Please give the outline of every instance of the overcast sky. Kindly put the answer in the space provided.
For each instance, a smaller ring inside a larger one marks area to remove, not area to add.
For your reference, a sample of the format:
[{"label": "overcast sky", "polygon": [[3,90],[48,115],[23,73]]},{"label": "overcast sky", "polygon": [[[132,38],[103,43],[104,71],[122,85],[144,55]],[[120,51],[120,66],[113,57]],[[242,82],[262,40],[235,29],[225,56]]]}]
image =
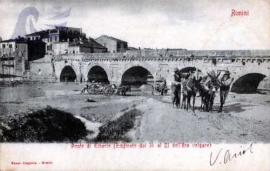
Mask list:
[{"label": "overcast sky", "polygon": [[[270,49],[270,7],[269,0],[247,0],[243,1],[237,0],[199,0],[195,1],[181,0],[169,0],[165,1],[149,0],[118,0],[110,1],[106,0],[88,1],[84,0],[74,1],[76,0],[40,1],[36,0],[20,1],[0,0],[0,10],[1,14],[0,23],[0,36],[4,39],[9,39],[12,35],[16,25],[19,15],[26,7],[35,7],[39,13],[39,17],[36,22],[30,13],[26,19],[28,21],[34,21],[34,25],[37,30],[46,29],[46,24],[57,24],[67,22],[67,26],[82,28],[88,37],[96,38],[101,35],[105,34],[111,36],[127,41],[129,46],[145,48],[147,47],[156,48],[180,48],[204,50],[205,49]],[[249,16],[235,17],[231,17],[231,9],[240,10],[249,10]],[[70,9],[71,9],[69,16],[55,20],[51,20],[51,18]],[[26,22],[26,29],[29,34],[29,22]]]}]

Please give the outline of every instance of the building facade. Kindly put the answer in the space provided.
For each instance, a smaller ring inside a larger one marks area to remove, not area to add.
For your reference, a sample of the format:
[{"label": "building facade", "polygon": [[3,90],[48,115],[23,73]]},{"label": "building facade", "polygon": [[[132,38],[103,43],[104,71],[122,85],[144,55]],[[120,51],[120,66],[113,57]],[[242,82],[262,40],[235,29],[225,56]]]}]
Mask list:
[{"label": "building facade", "polygon": [[14,40],[7,40],[5,41],[1,41],[0,44],[0,56],[7,55],[11,54],[11,53],[15,52],[16,45],[16,41]]},{"label": "building facade", "polygon": [[38,59],[43,58],[45,54],[45,43],[39,40],[33,39],[35,40],[27,40],[23,38],[20,38],[16,39],[7,40],[0,42],[0,70],[1,78],[3,79],[7,78],[12,80],[19,77],[22,77],[25,71],[29,69],[29,61],[35,60]]},{"label": "building facade", "polygon": [[128,49],[128,43],[122,40],[112,37],[105,35],[103,35],[101,36],[96,39],[95,40],[100,44],[104,46],[109,50],[107,51],[111,53],[115,53],[126,52]]},{"label": "building facade", "polygon": [[64,27],[56,27],[55,29],[42,31],[26,35],[27,39],[30,40],[42,40],[45,44],[46,42],[46,55],[53,55],[70,54],[91,53],[102,53],[107,52],[107,48],[101,45],[91,38],[87,39],[85,33],[82,33],[82,29],[80,28]]},{"label": "building facade", "polygon": [[68,53],[69,47],[69,42],[56,42],[52,45],[53,53],[53,54],[57,55],[66,54]]},{"label": "building facade", "polygon": [[25,42],[16,42],[16,40],[8,40],[6,41],[0,42],[1,47],[0,48],[0,55],[1,53],[0,60],[0,80],[3,81],[11,81],[19,79],[23,76],[24,73],[27,68],[28,54],[28,44]]},{"label": "building facade", "polygon": [[94,39],[90,38],[89,39],[85,39],[75,40],[74,41],[69,43],[68,52],[68,54],[73,54],[90,53],[105,53],[107,52],[107,48],[96,42]]}]

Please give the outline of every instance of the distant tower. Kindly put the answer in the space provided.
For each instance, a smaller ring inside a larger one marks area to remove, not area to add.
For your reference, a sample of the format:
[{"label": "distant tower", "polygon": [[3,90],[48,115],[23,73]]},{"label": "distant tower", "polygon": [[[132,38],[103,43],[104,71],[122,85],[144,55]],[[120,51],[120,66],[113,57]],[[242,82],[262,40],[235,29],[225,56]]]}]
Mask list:
[{"label": "distant tower", "polygon": [[2,37],[0,37],[0,43],[2,41]]}]

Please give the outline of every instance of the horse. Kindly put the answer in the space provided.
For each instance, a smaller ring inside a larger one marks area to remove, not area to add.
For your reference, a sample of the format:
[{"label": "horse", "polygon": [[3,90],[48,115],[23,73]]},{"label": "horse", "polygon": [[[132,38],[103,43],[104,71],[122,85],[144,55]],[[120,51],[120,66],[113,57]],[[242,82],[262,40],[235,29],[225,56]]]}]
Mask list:
[{"label": "horse", "polygon": [[131,92],[131,86],[129,85],[124,87],[126,88],[124,89],[123,89],[121,93],[123,94],[121,95],[126,95],[126,92]]},{"label": "horse", "polygon": [[121,86],[117,88],[116,94],[118,95],[122,94],[121,95],[125,96],[126,94],[126,92],[130,92],[131,90],[131,86],[129,85],[127,86]]},{"label": "horse", "polygon": [[[183,82],[183,98],[182,107],[184,103],[184,108],[188,111],[189,107],[190,109],[191,107],[193,112],[195,112],[195,105],[196,95],[199,88],[202,77],[201,77],[198,79],[197,80],[195,76],[189,78]],[[192,102],[192,108],[190,103],[192,97],[193,101]]]},{"label": "horse", "polygon": [[216,92],[219,88],[221,84],[218,78],[220,74],[220,72],[216,75],[218,76],[213,76],[208,73],[207,72],[208,78],[208,82],[207,80],[203,87],[203,99],[204,97],[203,102],[204,110],[212,112],[213,105],[215,97],[215,94]]},{"label": "horse", "polygon": [[200,77],[200,82],[197,82],[195,85],[199,95],[201,98],[201,102],[200,111],[206,111],[208,104],[208,99],[209,99],[208,97],[209,93],[208,95],[208,90],[204,88],[204,86],[203,85],[207,78],[207,76],[203,77]]}]

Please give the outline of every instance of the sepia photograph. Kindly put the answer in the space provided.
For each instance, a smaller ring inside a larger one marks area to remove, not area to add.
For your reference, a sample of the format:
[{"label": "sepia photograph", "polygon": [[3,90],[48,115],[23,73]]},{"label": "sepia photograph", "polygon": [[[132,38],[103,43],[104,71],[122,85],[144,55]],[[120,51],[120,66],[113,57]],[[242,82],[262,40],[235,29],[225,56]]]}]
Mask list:
[{"label": "sepia photograph", "polygon": [[189,0],[60,0],[0,0],[0,162],[0,170],[160,170],[270,170],[270,0],[253,1],[249,0],[205,0],[199,1]]}]

